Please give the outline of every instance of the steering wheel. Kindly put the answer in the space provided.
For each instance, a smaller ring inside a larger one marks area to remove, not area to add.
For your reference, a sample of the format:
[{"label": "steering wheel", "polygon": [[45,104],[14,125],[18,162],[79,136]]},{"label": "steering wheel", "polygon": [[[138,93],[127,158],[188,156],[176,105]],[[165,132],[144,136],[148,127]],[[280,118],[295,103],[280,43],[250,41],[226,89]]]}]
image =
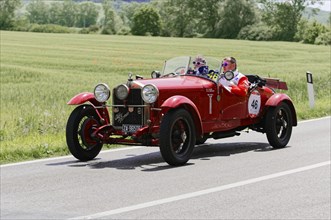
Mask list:
[{"label": "steering wheel", "polygon": [[181,66],[177,68],[173,71],[177,74],[185,74],[185,70],[187,68],[185,66]]}]

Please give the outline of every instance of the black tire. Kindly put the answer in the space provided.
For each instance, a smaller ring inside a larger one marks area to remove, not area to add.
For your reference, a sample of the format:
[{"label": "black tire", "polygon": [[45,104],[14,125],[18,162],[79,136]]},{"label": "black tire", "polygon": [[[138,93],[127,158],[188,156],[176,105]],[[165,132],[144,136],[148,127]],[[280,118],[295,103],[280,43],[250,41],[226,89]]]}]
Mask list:
[{"label": "black tire", "polygon": [[278,106],[269,108],[266,116],[265,129],[267,137],[268,140],[270,145],[274,148],[284,148],[288,143],[290,139],[292,131],[292,116],[291,111],[287,103],[282,103]]},{"label": "black tire", "polygon": [[102,148],[103,144],[92,138],[91,135],[93,131],[93,128],[100,126],[100,119],[95,110],[92,106],[88,105],[81,105],[74,109],[69,118],[67,123],[66,130],[66,139],[69,150],[73,156],[81,161],[86,161],[94,159],[98,155]]},{"label": "black tire", "polygon": [[175,109],[177,110],[172,110],[167,113],[162,120],[160,127],[160,143],[159,145],[161,154],[163,158],[169,165],[176,166],[184,165],[191,157],[196,141],[194,125],[193,120],[190,115],[186,110],[182,109]]}]

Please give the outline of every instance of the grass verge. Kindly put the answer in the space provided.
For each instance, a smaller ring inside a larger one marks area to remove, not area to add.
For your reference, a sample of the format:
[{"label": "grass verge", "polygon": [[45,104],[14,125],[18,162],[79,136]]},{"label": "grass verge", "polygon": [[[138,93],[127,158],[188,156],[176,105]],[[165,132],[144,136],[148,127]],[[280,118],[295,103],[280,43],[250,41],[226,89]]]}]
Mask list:
[{"label": "grass verge", "polygon": [[[129,71],[149,78],[151,70],[161,70],[164,60],[177,56],[201,54],[221,59],[226,56],[233,56],[237,58],[240,72],[282,79],[288,83],[289,90],[284,92],[292,98],[296,109],[299,120],[326,116],[330,115],[331,61],[330,47],[286,42],[263,42],[216,39],[201,39],[124,36],[94,35],[64,34],[48,34],[1,31],[1,64],[0,81],[1,85],[0,138],[1,151],[0,156],[0,164],[68,154],[65,139],[65,128],[67,119],[73,107],[65,105],[74,95],[84,91],[92,91],[95,85],[100,82],[106,82],[110,87],[125,82]],[[306,71],[312,71],[314,79],[315,99],[315,108],[309,109],[306,80]]]}]

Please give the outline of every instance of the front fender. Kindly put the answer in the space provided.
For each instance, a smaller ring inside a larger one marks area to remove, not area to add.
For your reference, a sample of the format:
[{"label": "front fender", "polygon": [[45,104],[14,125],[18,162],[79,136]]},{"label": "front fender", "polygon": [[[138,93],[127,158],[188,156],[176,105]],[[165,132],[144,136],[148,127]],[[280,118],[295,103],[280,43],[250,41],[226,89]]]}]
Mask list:
[{"label": "front fender", "polygon": [[93,103],[92,104],[96,111],[96,112],[100,118],[101,119],[103,119],[103,122],[107,124],[110,123],[110,119],[108,110],[106,107],[100,108],[95,108],[96,105],[97,106],[102,106],[102,103],[98,102],[95,98],[93,93],[88,92],[85,92],[78,94],[71,99],[67,104],[70,105],[80,105],[87,102]]},{"label": "front fender", "polygon": [[191,113],[193,119],[197,129],[197,134],[202,135],[203,133],[202,126],[202,122],[200,114],[197,107],[196,106],[191,100],[184,96],[177,95],[169,98],[161,105],[162,112],[163,114],[167,113],[170,109],[173,109],[182,107],[186,109],[187,111]]},{"label": "front fender", "polygon": [[82,104],[86,102],[90,102],[95,106],[101,106],[102,104],[96,100],[93,93],[89,92],[84,92],[79,94],[78,94],[71,99],[67,104],[70,105],[78,105]]},{"label": "front fender", "polygon": [[292,101],[288,95],[282,93],[278,93],[271,96],[268,100],[265,105],[268,107],[268,106],[272,106],[274,107],[278,105],[282,102],[284,102],[288,104],[291,110],[291,111],[293,118],[293,126],[296,126],[297,124],[297,117],[295,109]]}]

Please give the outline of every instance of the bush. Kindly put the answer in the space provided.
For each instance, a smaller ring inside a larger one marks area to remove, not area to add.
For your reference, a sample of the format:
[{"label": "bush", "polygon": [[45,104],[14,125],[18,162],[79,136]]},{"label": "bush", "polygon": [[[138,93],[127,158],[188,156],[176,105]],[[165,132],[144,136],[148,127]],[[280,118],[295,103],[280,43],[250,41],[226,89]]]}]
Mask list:
[{"label": "bush", "polygon": [[83,28],[81,29],[80,29],[78,33],[81,34],[89,34],[90,32],[88,28]]},{"label": "bush", "polygon": [[50,24],[42,25],[36,24],[32,24],[29,29],[30,32],[34,32],[49,33],[69,33],[73,32],[67,27],[65,27],[58,25]]},{"label": "bush", "polygon": [[237,37],[238,39],[247,40],[251,40],[264,41],[273,40],[273,33],[272,29],[265,25],[261,23],[259,24],[257,24],[249,25],[241,29]]},{"label": "bush", "polygon": [[302,42],[305,35],[305,32],[307,28],[309,25],[309,21],[306,19],[301,19],[297,26],[297,31],[294,37],[294,41],[301,42]]},{"label": "bush", "polygon": [[130,35],[131,33],[131,29],[129,27],[125,26],[123,27],[119,30],[117,34],[120,35]]},{"label": "bush", "polygon": [[30,25],[28,21],[24,19],[17,19],[14,23],[13,27],[9,29],[12,31],[19,31],[28,32],[29,30]]},{"label": "bush", "polygon": [[91,32],[95,33],[99,31],[99,26],[97,25],[92,25],[88,27],[89,32]]},{"label": "bush", "polygon": [[109,35],[116,34],[109,28],[103,28],[101,32],[101,34]]},{"label": "bush", "polygon": [[331,31],[327,31],[329,32],[322,33],[316,38],[314,43],[318,45],[331,45]]},{"label": "bush", "polygon": [[327,32],[326,27],[321,24],[317,23],[315,20],[313,23],[308,24],[308,25],[304,33],[303,40],[304,43],[313,44],[314,44],[317,37],[323,33]]}]

